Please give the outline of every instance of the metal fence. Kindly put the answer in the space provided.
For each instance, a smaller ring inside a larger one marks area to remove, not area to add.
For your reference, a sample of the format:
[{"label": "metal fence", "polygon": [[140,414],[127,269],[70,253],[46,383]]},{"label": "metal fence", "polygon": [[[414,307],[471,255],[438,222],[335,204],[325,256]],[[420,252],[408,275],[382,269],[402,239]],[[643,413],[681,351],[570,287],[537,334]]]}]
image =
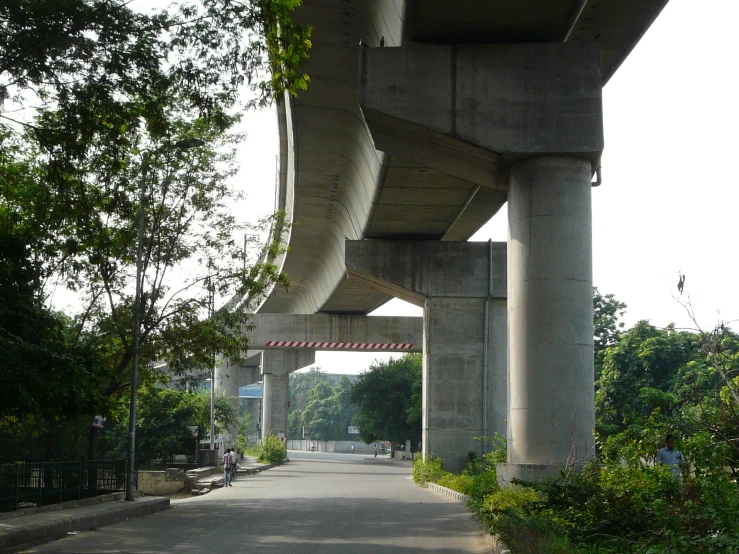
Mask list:
[{"label": "metal fence", "polygon": [[34,507],[87,498],[119,491],[125,491],[127,460],[100,460],[98,461],[63,462],[24,462],[4,464],[0,466],[0,512],[12,511],[24,508]]}]

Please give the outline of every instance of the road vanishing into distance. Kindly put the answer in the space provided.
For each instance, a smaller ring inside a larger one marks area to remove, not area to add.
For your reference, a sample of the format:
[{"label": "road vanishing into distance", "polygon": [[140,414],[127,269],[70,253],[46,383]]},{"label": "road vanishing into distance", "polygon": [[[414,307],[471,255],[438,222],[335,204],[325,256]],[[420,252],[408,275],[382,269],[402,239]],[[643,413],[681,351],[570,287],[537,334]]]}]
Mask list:
[{"label": "road vanishing into distance", "polygon": [[446,553],[483,553],[491,550],[489,538],[464,506],[414,485],[410,465],[383,457],[376,458],[359,455],[289,452],[291,462],[253,476],[239,478],[232,487],[217,489],[203,496],[172,500],[172,508],[162,512],[107,526],[22,551],[37,553],[192,553],[224,554],[253,553],[268,554],[297,553],[315,554],[380,553],[409,554],[419,552]]}]

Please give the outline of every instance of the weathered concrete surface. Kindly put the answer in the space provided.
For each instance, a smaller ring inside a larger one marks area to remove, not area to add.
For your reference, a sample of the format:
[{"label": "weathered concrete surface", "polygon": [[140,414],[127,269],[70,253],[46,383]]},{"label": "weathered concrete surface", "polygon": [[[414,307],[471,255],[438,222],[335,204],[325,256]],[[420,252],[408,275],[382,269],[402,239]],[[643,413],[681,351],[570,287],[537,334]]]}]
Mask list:
[{"label": "weathered concrete surface", "polygon": [[433,455],[443,458],[445,470],[461,472],[468,460],[467,452],[482,452],[483,444],[474,437],[492,436],[496,433],[505,434],[507,413],[507,328],[506,300],[494,299],[490,301],[488,317],[487,367],[485,367],[485,298],[427,298],[424,309],[425,326],[423,367],[423,406],[422,443],[424,456]]},{"label": "weathered concrete surface", "polygon": [[431,45],[410,43],[397,48],[369,48],[361,50],[359,101],[377,149],[404,157],[488,188],[507,188],[507,180],[503,169],[522,157],[566,153],[586,158],[597,168],[603,147],[601,51],[597,43],[554,43],[467,45]]},{"label": "weathered concrete surface", "polygon": [[37,553],[50,554],[56,552],[94,553],[122,551],[129,553],[186,553],[231,554],[235,551],[265,554],[345,554],[349,553],[402,554],[480,554],[488,551],[489,540],[484,530],[462,505],[415,486],[410,478],[410,463],[368,460],[347,454],[313,455],[290,452],[291,462],[255,476],[237,480],[233,487],[218,489],[204,496],[173,500],[174,509],[140,520],[133,520],[43,546]]},{"label": "weathered concrete surface", "polygon": [[258,313],[249,316],[249,324],[254,324],[256,328],[243,332],[248,336],[250,348],[269,349],[283,348],[267,345],[269,341],[308,342],[324,342],[345,344],[345,346],[319,347],[311,347],[316,350],[361,350],[374,349],[369,346],[356,346],[357,343],[366,344],[413,344],[407,351],[421,351],[423,318],[415,317],[369,317],[361,315],[331,315],[325,314],[303,315]]},{"label": "weathered concrete surface", "polygon": [[179,469],[168,469],[165,471],[160,471],[138,470],[138,490],[148,495],[160,496],[174,493],[183,489],[188,478],[185,472]]},{"label": "weathered concrete surface", "polygon": [[291,350],[265,350],[262,355],[263,388],[262,411],[262,437],[271,432],[277,436],[287,437],[288,405],[289,394],[288,389],[289,373],[315,363],[315,351],[306,349],[295,349]]},{"label": "weathered concrete surface", "polygon": [[[347,280],[343,267],[343,238],[467,240],[505,203],[506,190],[477,189],[474,183],[454,176],[461,166],[449,174],[400,157],[377,151],[358,105],[358,77],[359,39],[376,48],[384,36],[386,49],[408,43],[447,44],[597,42],[601,46],[604,84],[614,73],[668,1],[664,0],[532,0],[459,0],[451,10],[449,0],[354,0],[350,10],[345,0],[305,1],[294,13],[296,20],[313,26],[311,57],[305,69],[311,77],[310,87],[295,98],[289,98],[279,106],[280,152],[280,210],[286,207],[291,219],[301,223],[291,229],[285,270],[291,278],[290,292],[276,289],[259,312],[304,313],[368,313],[389,298],[363,284]],[[382,49],[369,48],[372,55]],[[468,162],[460,158],[458,167]]]},{"label": "weathered concrete surface", "polygon": [[3,520],[0,526],[0,552],[26,544],[48,541],[64,537],[69,531],[83,531],[168,509],[171,501],[167,498],[153,497],[140,497],[131,502],[117,501],[91,504],[74,508],[49,511]]},{"label": "weathered concrete surface", "polygon": [[501,243],[406,241],[346,241],[346,269],[351,279],[361,279],[371,285],[422,306],[424,311],[423,374],[423,404],[422,443],[424,456],[432,454],[442,458],[447,469],[457,472],[465,467],[468,451],[482,452],[482,443],[474,438],[506,431],[507,410],[506,245]]},{"label": "weathered concrete surface", "polygon": [[[487,298],[490,293],[489,274],[489,244],[484,242],[414,241],[396,240],[392,241],[374,240],[353,241],[347,240],[345,248],[346,271],[350,279],[363,281],[392,295],[422,307],[427,297]],[[503,298],[507,297],[506,254],[506,243],[493,243],[492,297]]]},{"label": "weathered concrete surface", "polygon": [[508,249],[510,386],[509,393],[510,412],[508,422],[508,463],[513,464],[529,464],[561,467],[568,463],[576,463],[594,455],[593,337],[591,200],[590,165],[587,161],[563,157],[542,157],[524,161],[512,167],[509,203],[509,245]]}]

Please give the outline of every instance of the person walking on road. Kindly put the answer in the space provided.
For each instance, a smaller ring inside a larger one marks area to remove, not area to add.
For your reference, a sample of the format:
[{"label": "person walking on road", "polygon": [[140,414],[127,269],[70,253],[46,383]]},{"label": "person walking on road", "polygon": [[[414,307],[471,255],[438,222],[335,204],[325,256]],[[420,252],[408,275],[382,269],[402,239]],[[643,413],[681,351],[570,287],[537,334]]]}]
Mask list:
[{"label": "person walking on road", "polygon": [[231,470],[231,481],[234,482],[236,481],[237,471],[238,457],[237,453],[235,449],[230,449],[231,459],[232,463]]},{"label": "person walking on road", "polygon": [[231,481],[231,475],[232,461],[231,452],[229,448],[224,454],[222,459],[224,470],[224,486],[232,486]]}]

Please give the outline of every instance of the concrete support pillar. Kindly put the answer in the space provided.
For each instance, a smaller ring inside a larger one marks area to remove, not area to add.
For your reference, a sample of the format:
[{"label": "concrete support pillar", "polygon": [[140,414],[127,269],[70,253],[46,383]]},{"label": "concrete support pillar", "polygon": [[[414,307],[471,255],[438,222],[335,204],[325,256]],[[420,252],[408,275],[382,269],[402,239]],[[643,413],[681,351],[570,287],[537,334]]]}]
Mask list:
[{"label": "concrete support pillar", "polygon": [[304,349],[294,349],[292,350],[276,350],[264,351],[262,355],[262,367],[263,387],[261,436],[263,437],[270,432],[278,436],[287,436],[288,411],[288,396],[289,373],[315,363],[315,351]]},{"label": "concrete support pillar", "polygon": [[587,160],[555,156],[532,158],[514,164],[510,171],[508,267],[508,304],[510,348],[508,442],[508,464],[499,464],[498,475],[503,482],[514,478],[533,479],[554,475],[564,466],[581,463],[594,454],[594,438],[592,269],[591,164]]},{"label": "concrete support pillar", "polygon": [[[497,474],[504,481],[512,477],[533,478],[556,473],[561,466],[583,460],[593,454],[593,379],[591,177],[600,162],[603,146],[601,50],[596,42],[446,45],[408,43],[398,48],[361,48],[359,104],[378,150],[406,158],[491,189],[509,191],[508,310],[510,330],[510,413],[508,419],[508,464],[502,464]],[[443,421],[448,428],[456,425],[452,419]]]},{"label": "concrete support pillar", "polygon": [[[228,358],[216,357],[215,374],[215,391],[217,395],[225,396],[229,401],[230,406],[235,410],[238,418],[240,404],[239,395],[239,387],[259,381],[261,377],[260,365],[261,361],[261,352],[249,351],[244,362],[239,365],[232,363]],[[238,448],[238,424],[227,425],[223,435],[226,448]]]},{"label": "concrete support pillar", "polygon": [[505,433],[507,342],[505,298],[506,292],[506,244],[495,243],[400,241],[367,240],[346,242],[346,266],[350,278],[361,280],[378,289],[422,306],[424,311],[423,364],[423,416],[422,443],[424,456],[433,455],[443,458],[445,469],[456,471],[463,469],[470,451],[481,453],[483,444],[474,437]]},{"label": "concrete support pillar", "polygon": [[425,325],[423,367],[423,456],[431,454],[442,457],[446,470],[457,471],[463,469],[468,460],[467,453],[471,451],[480,454],[484,445],[474,438],[505,432],[506,404],[505,370],[506,366],[506,299],[454,298],[426,298],[424,309]]},{"label": "concrete support pillar", "polygon": [[261,398],[249,398],[245,399],[246,405],[246,413],[251,415],[252,424],[247,430],[248,434],[253,434],[256,432],[257,426],[260,420],[260,416]]}]

